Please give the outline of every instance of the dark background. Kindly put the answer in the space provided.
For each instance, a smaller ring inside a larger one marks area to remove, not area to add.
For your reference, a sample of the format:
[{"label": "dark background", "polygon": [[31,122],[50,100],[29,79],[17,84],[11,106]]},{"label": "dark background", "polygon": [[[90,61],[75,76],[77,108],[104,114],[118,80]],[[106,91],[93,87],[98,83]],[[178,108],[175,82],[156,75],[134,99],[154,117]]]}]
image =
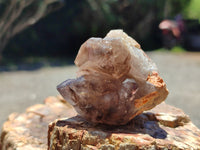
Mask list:
[{"label": "dark background", "polygon": [[[90,37],[104,37],[109,30],[114,29],[122,29],[137,40],[145,51],[158,49],[162,47],[162,43],[161,32],[158,27],[159,23],[164,19],[173,19],[178,14],[182,14],[184,18],[189,18],[188,15],[184,15],[190,3],[195,3],[190,0],[167,0],[169,1],[161,0],[98,0],[94,2],[90,0],[66,0],[64,6],[55,12],[52,13],[42,19],[34,25],[30,27],[13,37],[6,46],[3,52],[3,57],[9,59],[14,59],[33,56],[46,57],[75,57],[80,45]],[[190,18],[193,19],[197,18]]]},{"label": "dark background", "polygon": [[[200,27],[199,23],[200,15],[200,1],[196,0],[94,0],[56,0],[55,4],[48,6],[47,13],[45,14],[34,23],[29,25],[22,30],[12,35],[13,28],[24,23],[28,22],[34,13],[42,8],[45,4],[43,0],[33,0],[33,3],[22,11],[20,15],[10,26],[3,36],[0,29],[0,71],[27,70],[34,70],[46,66],[59,66],[73,64],[73,61],[82,43],[91,37],[104,37],[111,29],[122,29],[139,43],[144,51],[173,51],[177,52],[190,51],[200,51]],[[163,35],[163,31],[160,30],[158,26],[163,20],[167,19],[172,21],[176,21],[177,16],[181,16],[185,26],[185,32],[179,41],[173,36],[171,30],[168,35]],[[13,1],[11,0],[0,0],[0,23],[9,21],[2,17]],[[18,4],[12,14],[15,14],[19,8],[19,4]],[[6,42],[5,46],[1,47],[4,40]],[[3,38],[11,33],[7,39]],[[18,3],[22,2],[22,0],[16,2]],[[197,47],[193,47],[196,43]]]}]

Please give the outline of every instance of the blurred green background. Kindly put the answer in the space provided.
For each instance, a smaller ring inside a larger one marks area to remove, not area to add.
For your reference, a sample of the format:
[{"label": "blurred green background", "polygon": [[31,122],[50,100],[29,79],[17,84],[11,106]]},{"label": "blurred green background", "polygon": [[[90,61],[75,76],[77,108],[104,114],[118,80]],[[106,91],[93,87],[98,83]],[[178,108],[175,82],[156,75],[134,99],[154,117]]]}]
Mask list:
[{"label": "blurred green background", "polygon": [[[196,28],[195,33],[199,32],[200,6],[200,0],[64,0],[30,0],[30,3],[23,7],[18,17],[12,23],[12,13],[16,14],[22,5],[26,3],[24,0],[19,0],[14,4],[14,0],[0,0],[0,46],[4,42],[4,46],[0,47],[0,52],[1,56],[0,63],[1,66],[11,66],[17,62],[28,63],[32,63],[44,60],[44,59],[49,61],[56,65],[66,63],[66,57],[69,61],[74,59],[79,49],[80,45],[90,37],[104,37],[109,30],[118,28],[122,29],[139,42],[145,51],[156,50],[165,50],[163,43],[162,32],[158,27],[160,22],[165,19],[169,19],[174,20],[176,15],[181,15],[186,24],[187,31]],[[174,44],[168,48],[174,51],[183,51],[187,50],[192,51],[200,50],[197,48],[193,49],[184,45],[184,42]],[[9,8],[13,3],[13,6],[12,10],[17,9],[14,11],[10,12],[9,16],[11,19],[6,19],[5,14],[10,8]],[[10,23],[10,28],[6,26],[6,21]],[[16,26],[21,29],[14,32]],[[27,22],[34,20],[33,22],[28,24]],[[39,13],[41,16],[37,18],[36,17]],[[57,61],[58,57],[60,61]]]}]

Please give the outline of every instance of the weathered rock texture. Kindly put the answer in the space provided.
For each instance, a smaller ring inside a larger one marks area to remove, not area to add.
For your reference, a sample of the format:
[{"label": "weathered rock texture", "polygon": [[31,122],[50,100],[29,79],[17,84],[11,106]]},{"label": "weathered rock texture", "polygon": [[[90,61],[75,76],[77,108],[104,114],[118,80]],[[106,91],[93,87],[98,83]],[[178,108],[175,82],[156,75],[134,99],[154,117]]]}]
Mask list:
[{"label": "weathered rock texture", "polygon": [[[74,150],[85,149],[119,149],[123,150],[142,149],[161,149],[165,150],[170,149],[190,149],[195,150],[200,149],[200,130],[194,126],[187,116],[181,110],[163,103],[153,109],[138,116],[128,124],[123,126],[108,126],[91,124],[79,117],[75,117],[76,113],[73,108],[65,103],[61,97],[50,97],[45,100],[45,104],[39,104],[29,107],[25,113],[19,114],[14,113],[9,116],[8,121],[4,123],[1,133],[0,150],[46,150],[47,148],[50,150],[61,150],[59,149],[67,150],[71,148]],[[49,132],[48,127],[49,122],[53,122],[49,126]],[[66,119],[60,119],[53,121],[58,118],[65,118]],[[46,139],[48,134],[48,140]]]},{"label": "weathered rock texture", "polygon": [[153,150],[157,149],[164,150],[181,150],[185,149],[192,150],[196,150],[200,149],[200,130],[194,126],[187,116],[179,109],[168,105],[164,103],[162,103],[150,111],[144,113],[139,115],[126,125],[122,126],[111,126],[92,124],[88,122],[82,118],[78,116],[67,119],[59,119],[53,122],[49,125],[48,138],[48,150],[69,150],[71,149],[76,150],[95,150],[99,149],[104,150],[133,150],[144,149]]},{"label": "weathered rock texture", "polygon": [[78,79],[69,79],[57,86],[58,90],[65,99],[75,108],[78,113],[89,121],[97,123],[101,123],[113,125],[125,124],[139,114],[146,110],[152,109],[154,107],[164,101],[168,94],[165,83],[158,73],[155,63],[146,55],[137,42],[121,30],[112,30],[107,34],[105,38],[91,38],[84,43],[81,47],[75,60],[75,64],[79,67],[78,75]]},{"label": "weathered rock texture", "polygon": [[9,116],[8,121],[3,124],[3,127],[1,132],[0,149],[1,150],[46,150],[47,148],[47,138],[48,124],[58,118],[67,117],[71,117],[75,115],[76,115],[76,113],[72,107],[70,106],[72,105],[63,104],[66,102],[60,97],[50,97],[46,99],[45,100],[45,104],[39,104],[32,106],[27,109],[25,113],[21,114],[14,113]]}]

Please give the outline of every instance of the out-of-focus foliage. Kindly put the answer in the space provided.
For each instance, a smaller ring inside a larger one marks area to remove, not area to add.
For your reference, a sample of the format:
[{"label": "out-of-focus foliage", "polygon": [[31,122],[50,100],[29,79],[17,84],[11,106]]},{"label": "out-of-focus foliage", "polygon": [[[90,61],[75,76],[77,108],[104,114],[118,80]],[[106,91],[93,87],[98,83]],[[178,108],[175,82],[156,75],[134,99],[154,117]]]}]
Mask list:
[{"label": "out-of-focus foliage", "polygon": [[[170,50],[171,52],[176,53],[182,53],[186,51],[187,50],[179,46],[176,46],[174,47]],[[168,52],[169,50],[165,48],[158,48],[160,49],[156,49],[155,51],[166,52]]]},{"label": "out-of-focus foliage", "polygon": [[[61,6],[57,3],[62,1],[59,0],[0,0],[0,55],[10,38],[12,37],[23,30],[29,26],[34,24],[35,23],[40,19],[48,14],[52,11],[59,6]],[[51,5],[54,4],[54,6]]]},{"label": "out-of-focus foliage", "polygon": [[142,46],[143,50],[154,49],[161,46],[161,41],[158,25],[161,20],[167,18],[172,18],[186,9],[190,2],[190,0],[66,0],[65,7],[43,19],[32,27],[15,37],[6,48],[5,55],[14,54],[20,56],[38,54],[41,56],[52,55],[66,56],[67,55],[76,54],[81,44],[90,37],[93,36],[103,37],[109,30],[118,28],[122,29],[137,40]]},{"label": "out-of-focus foliage", "polygon": [[191,0],[191,1],[188,7],[185,9],[184,14],[186,18],[193,19],[198,19],[200,22],[200,0]]}]

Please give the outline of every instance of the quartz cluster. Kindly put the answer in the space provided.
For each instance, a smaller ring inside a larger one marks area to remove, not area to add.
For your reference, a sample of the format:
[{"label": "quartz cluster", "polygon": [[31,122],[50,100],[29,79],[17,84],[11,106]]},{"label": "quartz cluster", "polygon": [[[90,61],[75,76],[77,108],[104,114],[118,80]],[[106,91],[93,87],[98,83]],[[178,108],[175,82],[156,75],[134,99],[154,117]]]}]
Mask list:
[{"label": "quartz cluster", "polygon": [[168,90],[166,89],[166,85],[162,78],[159,76],[157,68],[154,62],[146,55],[137,42],[121,30],[111,30],[106,36],[105,38],[90,38],[81,46],[74,63],[79,67],[77,79],[69,79],[57,86],[57,89],[60,93],[75,109],[79,114],[89,121],[96,123],[100,123],[112,125],[121,125],[125,124],[144,111],[151,109],[165,100],[168,94]]}]

